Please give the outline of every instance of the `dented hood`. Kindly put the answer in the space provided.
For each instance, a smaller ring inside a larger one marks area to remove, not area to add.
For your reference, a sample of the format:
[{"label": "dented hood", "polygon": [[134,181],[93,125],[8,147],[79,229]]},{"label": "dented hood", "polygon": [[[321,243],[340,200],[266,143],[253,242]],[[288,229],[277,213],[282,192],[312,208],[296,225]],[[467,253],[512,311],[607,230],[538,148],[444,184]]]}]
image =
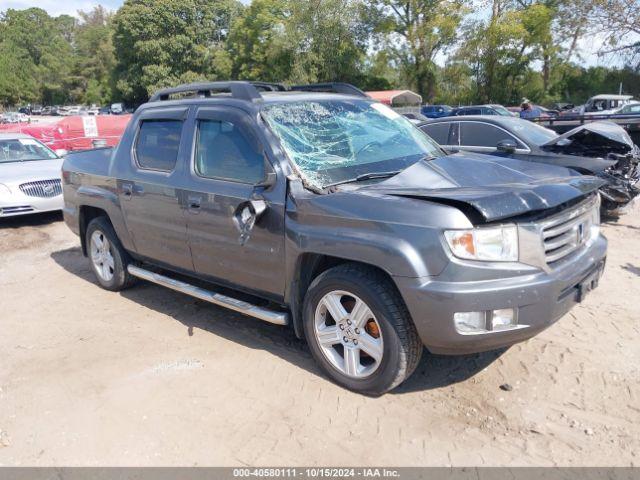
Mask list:
[{"label": "dented hood", "polygon": [[569,169],[542,164],[477,154],[459,153],[416,163],[390,179],[360,188],[359,193],[372,192],[404,197],[417,198],[452,204],[465,204],[472,207],[487,221],[494,221],[555,207],[595,191],[605,183],[594,177],[581,175]]},{"label": "dented hood", "polygon": [[541,146],[542,149],[550,151],[591,156],[602,156],[606,157],[608,153],[625,154],[630,153],[636,149],[635,145],[627,132],[620,126],[612,122],[593,122],[582,125],[571,130],[561,135]]}]

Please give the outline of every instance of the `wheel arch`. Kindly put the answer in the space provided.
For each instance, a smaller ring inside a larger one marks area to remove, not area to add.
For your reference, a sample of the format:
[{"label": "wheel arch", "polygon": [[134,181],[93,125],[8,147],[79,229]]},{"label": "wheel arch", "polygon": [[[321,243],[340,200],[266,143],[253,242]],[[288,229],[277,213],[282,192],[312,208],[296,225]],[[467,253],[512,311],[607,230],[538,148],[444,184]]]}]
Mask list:
[{"label": "wheel arch", "polygon": [[390,273],[386,271],[378,266],[365,262],[341,257],[318,253],[306,252],[299,255],[297,259],[289,289],[286,293],[286,299],[290,309],[293,328],[296,336],[301,339],[305,338],[302,322],[302,313],[304,297],[310,284],[322,273],[336,266],[349,263],[362,266],[376,271],[388,278],[391,283],[395,288],[395,283]]},{"label": "wheel arch", "polygon": [[87,256],[86,232],[89,224],[93,219],[100,217],[104,217],[111,223],[112,223],[107,212],[104,209],[87,205],[81,205],[79,208],[79,228],[82,252],[84,256]]}]

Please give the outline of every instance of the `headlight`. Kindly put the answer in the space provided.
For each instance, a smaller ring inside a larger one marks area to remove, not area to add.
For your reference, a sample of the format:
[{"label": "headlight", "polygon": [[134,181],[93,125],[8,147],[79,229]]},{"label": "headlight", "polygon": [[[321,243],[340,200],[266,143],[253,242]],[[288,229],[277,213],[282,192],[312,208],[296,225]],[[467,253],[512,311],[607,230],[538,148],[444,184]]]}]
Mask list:
[{"label": "headlight", "polygon": [[5,184],[0,184],[0,195],[10,195],[11,193],[11,191],[8,186],[4,185]]},{"label": "headlight", "polygon": [[469,229],[465,230],[452,230],[444,232],[446,240],[453,254],[459,258],[472,260],[491,261],[518,261],[518,238],[517,227],[514,225],[507,226]]}]

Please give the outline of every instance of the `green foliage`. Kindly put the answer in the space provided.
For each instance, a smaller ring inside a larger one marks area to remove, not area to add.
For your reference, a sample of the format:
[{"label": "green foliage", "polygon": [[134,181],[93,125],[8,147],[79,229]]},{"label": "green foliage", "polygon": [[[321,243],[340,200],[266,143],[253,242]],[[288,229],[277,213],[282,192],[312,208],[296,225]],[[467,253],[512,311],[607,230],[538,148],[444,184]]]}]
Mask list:
[{"label": "green foliage", "polygon": [[[518,104],[524,96],[542,104],[561,100],[579,103],[595,93],[617,92],[622,82],[624,92],[640,95],[639,48],[633,39],[639,34],[637,0],[485,0],[480,4],[472,0],[254,0],[244,5],[237,0],[129,0],[115,13],[98,6],[73,18],[65,15],[53,18],[40,8],[0,11],[0,104],[35,103],[56,104],[71,103],[104,104],[123,100],[130,105],[140,104],[157,88],[201,80],[241,79],[291,83],[338,81],[351,82],[365,90],[408,88],[420,93],[426,102],[460,104],[487,102]],[[576,64],[579,44],[596,31],[609,35],[603,45],[614,53],[622,50],[631,65],[625,69],[583,68]],[[477,12],[478,4],[485,8],[487,14]]]},{"label": "green foliage", "polygon": [[114,17],[114,42],[116,61],[114,72],[117,88],[127,102],[138,103],[143,101],[154,91],[160,88],[188,81],[229,77],[229,62],[223,52],[232,18],[240,13],[242,5],[234,0],[127,0]]}]

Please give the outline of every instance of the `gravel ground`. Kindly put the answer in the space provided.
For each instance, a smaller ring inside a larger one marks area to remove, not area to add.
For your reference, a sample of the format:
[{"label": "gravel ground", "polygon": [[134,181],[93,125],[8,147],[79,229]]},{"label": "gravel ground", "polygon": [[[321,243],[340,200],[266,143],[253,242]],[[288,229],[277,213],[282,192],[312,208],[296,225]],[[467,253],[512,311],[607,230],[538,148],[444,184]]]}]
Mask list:
[{"label": "gravel ground", "polygon": [[120,294],[99,289],[75,238],[56,214],[0,221],[0,465],[416,465],[621,465],[638,465],[640,449],[640,209],[636,208],[617,222],[602,227],[610,242],[607,270],[598,289],[559,322],[535,338],[504,351],[456,358],[425,355],[415,375],[394,392],[373,400],[341,389],[323,377],[307,350],[287,329],[263,323],[145,282]]}]

